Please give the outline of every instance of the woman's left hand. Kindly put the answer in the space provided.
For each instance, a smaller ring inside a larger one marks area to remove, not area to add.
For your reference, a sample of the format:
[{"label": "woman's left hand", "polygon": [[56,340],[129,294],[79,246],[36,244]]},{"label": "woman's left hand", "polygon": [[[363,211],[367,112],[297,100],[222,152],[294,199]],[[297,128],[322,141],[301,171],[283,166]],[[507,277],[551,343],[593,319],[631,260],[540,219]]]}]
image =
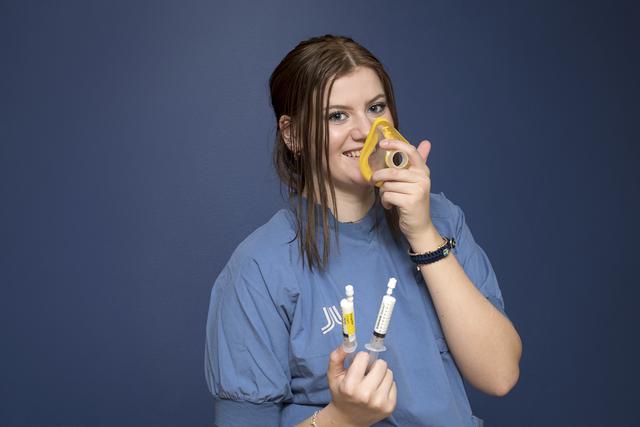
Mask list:
[{"label": "woman's left hand", "polygon": [[400,229],[415,250],[421,245],[416,242],[423,242],[426,235],[434,234],[435,228],[431,222],[429,199],[431,185],[430,176],[430,171],[426,163],[431,147],[431,143],[424,139],[417,148],[398,140],[385,140],[380,142],[381,149],[402,151],[408,155],[410,166],[406,169],[386,168],[376,171],[372,176],[372,182],[382,181],[383,183],[379,190],[382,204],[387,210],[394,206],[398,208]]}]

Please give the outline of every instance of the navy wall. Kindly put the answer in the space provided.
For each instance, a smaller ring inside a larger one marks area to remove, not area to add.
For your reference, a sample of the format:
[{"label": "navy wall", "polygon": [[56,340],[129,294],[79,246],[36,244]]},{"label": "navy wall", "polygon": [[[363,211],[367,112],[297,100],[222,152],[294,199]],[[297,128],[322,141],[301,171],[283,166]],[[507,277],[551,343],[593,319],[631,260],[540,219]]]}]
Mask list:
[{"label": "navy wall", "polygon": [[496,399],[470,391],[474,411],[490,426],[630,425],[636,417],[639,349],[632,329],[639,295],[636,276],[638,193],[638,7],[629,2],[380,2],[274,2],[4,1],[0,3],[0,329],[0,424],[4,426],[143,426],[210,425],[212,410],[203,374],[204,327],[211,284],[236,245],[281,205],[278,184],[269,159],[275,126],[268,103],[267,78],[277,63],[299,40],[326,33],[348,34],[372,50],[387,66],[396,87],[402,131],[411,142],[427,137],[434,143],[430,159],[434,187],[463,207],[474,234],[491,258],[499,278],[509,314],[524,340],[521,381],[508,397]]}]

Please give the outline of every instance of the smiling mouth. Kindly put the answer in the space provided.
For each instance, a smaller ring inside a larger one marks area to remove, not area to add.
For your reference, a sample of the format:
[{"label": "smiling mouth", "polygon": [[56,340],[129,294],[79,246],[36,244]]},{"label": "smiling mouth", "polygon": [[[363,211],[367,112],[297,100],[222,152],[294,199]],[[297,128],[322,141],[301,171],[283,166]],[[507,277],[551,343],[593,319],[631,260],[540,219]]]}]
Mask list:
[{"label": "smiling mouth", "polygon": [[342,153],[344,155],[351,158],[359,158],[360,156],[360,150],[352,150],[354,151],[350,151]]}]

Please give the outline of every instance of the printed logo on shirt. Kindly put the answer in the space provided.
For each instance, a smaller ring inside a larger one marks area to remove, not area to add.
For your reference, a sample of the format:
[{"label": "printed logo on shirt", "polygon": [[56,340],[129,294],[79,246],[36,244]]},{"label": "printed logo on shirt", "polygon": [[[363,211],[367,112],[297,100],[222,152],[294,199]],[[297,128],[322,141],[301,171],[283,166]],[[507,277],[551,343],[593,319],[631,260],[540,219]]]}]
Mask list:
[{"label": "printed logo on shirt", "polygon": [[338,310],[335,305],[327,307],[322,307],[327,323],[326,325],[322,327],[322,334],[326,334],[334,328],[336,324],[342,325],[342,318]]}]

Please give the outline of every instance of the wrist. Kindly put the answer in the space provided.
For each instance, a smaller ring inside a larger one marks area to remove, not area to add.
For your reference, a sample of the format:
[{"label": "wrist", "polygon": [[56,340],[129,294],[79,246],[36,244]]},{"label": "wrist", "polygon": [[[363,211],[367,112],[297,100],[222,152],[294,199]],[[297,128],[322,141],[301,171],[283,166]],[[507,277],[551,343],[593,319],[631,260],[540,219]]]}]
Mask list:
[{"label": "wrist", "polygon": [[333,402],[331,402],[319,412],[316,420],[318,427],[368,427],[368,424],[363,424],[355,423],[346,416],[339,408],[335,406]]},{"label": "wrist", "polygon": [[437,249],[441,246],[443,242],[443,238],[435,227],[432,224],[422,232],[408,240],[411,247],[412,252],[417,253],[424,253],[433,251]]}]

